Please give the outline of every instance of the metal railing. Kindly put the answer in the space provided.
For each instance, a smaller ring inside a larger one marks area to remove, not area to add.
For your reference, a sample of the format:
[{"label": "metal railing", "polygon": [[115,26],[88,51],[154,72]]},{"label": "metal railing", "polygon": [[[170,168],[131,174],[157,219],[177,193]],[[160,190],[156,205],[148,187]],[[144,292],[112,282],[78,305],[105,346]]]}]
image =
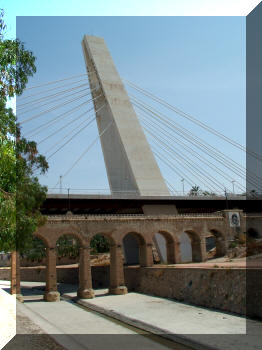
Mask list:
[{"label": "metal railing", "polygon": [[139,191],[117,191],[111,192],[111,190],[107,188],[105,189],[85,189],[77,188],[79,189],[71,188],[48,188],[48,195],[66,195],[71,198],[75,195],[85,195],[98,197],[102,197],[104,196],[112,198],[127,198],[150,197],[160,197],[192,199],[221,199],[223,198],[227,200],[236,199],[262,199],[262,193],[248,193],[248,194],[228,192],[227,193],[223,192],[210,193],[206,192],[186,193],[182,191],[170,191],[168,196],[163,190],[149,189],[141,195]]}]

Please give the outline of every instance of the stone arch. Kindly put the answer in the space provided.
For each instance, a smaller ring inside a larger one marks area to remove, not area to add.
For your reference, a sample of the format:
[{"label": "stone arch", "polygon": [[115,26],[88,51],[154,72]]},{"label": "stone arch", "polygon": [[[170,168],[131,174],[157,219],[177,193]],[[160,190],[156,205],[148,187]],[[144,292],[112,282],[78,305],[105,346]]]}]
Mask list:
[{"label": "stone arch", "polygon": [[34,236],[42,241],[43,241],[43,242],[46,247],[47,249],[47,247],[51,247],[52,245],[49,239],[44,235],[37,231],[37,232],[34,233]]},{"label": "stone arch", "polygon": [[183,232],[187,234],[189,238],[191,243],[192,255],[192,262],[200,262],[204,259],[202,257],[201,240],[200,236],[196,231],[189,229],[187,229]]},{"label": "stone arch", "polygon": [[[127,265],[128,264],[138,264],[142,267],[143,266],[151,266],[153,262],[152,257],[152,243],[151,239],[149,239],[141,233],[134,231],[126,231],[122,236],[122,244],[124,249],[124,253]],[[127,241],[130,248],[131,247],[133,256],[129,255],[130,252],[127,251],[125,247],[127,246]],[[151,249],[151,253],[149,253],[149,249]],[[131,241],[132,242],[132,246],[130,245]],[[130,259],[130,257],[132,258],[134,259]]]},{"label": "stone arch", "polygon": [[114,294],[127,294],[127,288],[123,285],[125,284],[124,277],[123,262],[123,258],[122,243],[118,236],[110,232],[98,231],[100,232],[95,232],[88,236],[88,245],[90,248],[91,241],[96,235],[100,235],[105,237],[108,239],[110,248],[110,267],[109,272],[110,276],[109,277],[110,281],[109,286],[109,293]]},{"label": "stone arch", "polygon": [[[61,265],[65,259],[71,261],[69,262],[73,264],[79,262],[80,247],[83,247],[83,241],[79,239],[79,235],[72,233],[64,233],[59,235],[56,241],[56,243],[57,265]],[[71,238],[72,242],[69,242]],[[67,261],[66,262],[64,261],[65,264],[67,264]]]},{"label": "stone arch", "polygon": [[[100,265],[92,267],[91,265],[92,274],[92,282],[93,288],[97,289],[102,288],[108,288],[110,285],[110,280],[112,273],[111,274],[112,264],[112,250],[116,245],[116,240],[112,235],[105,232],[95,232],[90,235],[88,239],[88,245],[90,248],[90,258],[93,254],[97,256],[98,259],[95,265]],[[92,241],[98,237],[96,236],[105,238],[107,240],[106,245],[107,243],[109,251],[99,251],[99,248],[96,252],[94,249],[94,246]],[[103,260],[98,260],[102,257]],[[95,272],[100,271],[99,274]],[[91,259],[89,264],[91,264]]]},{"label": "stone arch", "polygon": [[81,247],[85,247],[87,244],[87,243],[80,231],[76,229],[73,229],[69,228],[68,230],[64,230],[58,231],[56,238],[55,244],[57,244],[57,241],[63,236],[71,236],[76,238],[79,242]]},{"label": "stone arch", "polygon": [[[179,261],[178,256],[178,249],[177,251],[178,244],[178,240],[176,236],[167,231],[163,230],[158,230],[157,232],[153,234],[152,241],[156,244],[158,245],[158,254],[160,254],[160,260],[167,263],[168,264],[174,264]],[[162,242],[162,244],[164,239],[164,245],[162,245],[163,250],[161,248],[159,240],[159,238],[157,242],[155,240],[157,239],[157,235],[158,235],[163,238]]]},{"label": "stone arch", "polygon": [[226,255],[227,251],[225,236],[218,230],[216,229],[210,229],[209,232],[214,236],[216,252],[215,255],[216,258],[221,257]]},{"label": "stone arch", "polygon": [[97,232],[95,232],[89,235],[88,239],[87,240],[87,244],[90,248],[90,244],[93,238],[98,235],[105,237],[107,239],[108,239],[110,246],[112,245],[116,245],[117,243],[117,241],[114,236],[110,233],[108,233],[103,231],[99,232],[101,231]]},{"label": "stone arch", "polygon": [[31,247],[26,252],[22,252],[20,255],[23,260],[22,264],[24,263],[26,264],[21,266],[43,266],[46,264],[47,252],[47,251],[49,244],[48,240],[43,236],[40,234],[34,234],[33,236],[32,243]]}]

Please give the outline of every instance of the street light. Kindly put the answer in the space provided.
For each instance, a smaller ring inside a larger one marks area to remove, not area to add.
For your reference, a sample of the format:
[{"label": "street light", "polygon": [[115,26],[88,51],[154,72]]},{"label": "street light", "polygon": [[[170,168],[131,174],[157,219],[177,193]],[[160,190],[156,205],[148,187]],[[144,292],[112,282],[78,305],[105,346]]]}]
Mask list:
[{"label": "street light", "polygon": [[234,185],[234,183],[237,181],[234,180],[230,181],[232,182],[233,190],[233,194],[235,194]]},{"label": "street light", "polygon": [[225,187],[224,194],[225,192],[226,205],[226,209],[229,209],[228,202],[227,191]]},{"label": "street light", "polygon": [[59,178],[60,190],[60,194],[62,194],[62,176],[61,174]]},{"label": "street light", "polygon": [[181,179],[183,191],[183,197],[185,193],[184,191],[184,178]]}]

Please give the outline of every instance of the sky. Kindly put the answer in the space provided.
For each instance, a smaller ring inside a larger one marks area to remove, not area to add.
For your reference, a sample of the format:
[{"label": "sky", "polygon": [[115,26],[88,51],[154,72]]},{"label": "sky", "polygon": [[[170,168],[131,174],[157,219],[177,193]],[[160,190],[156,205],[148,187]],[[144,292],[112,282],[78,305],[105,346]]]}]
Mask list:
[{"label": "sky", "polygon": [[[28,87],[85,73],[85,68],[81,45],[81,41],[84,34],[100,36],[104,38],[113,58],[118,71],[121,76],[148,90],[242,144],[245,144],[245,17],[237,16],[206,17],[182,16],[167,17],[121,16],[68,16],[64,8],[62,12],[65,16],[54,16],[57,9],[53,6],[51,16],[45,16],[49,10],[45,6],[38,13],[32,5],[31,10],[19,7],[14,11],[21,16],[16,17],[16,27],[17,37],[24,42],[27,49],[32,50],[36,58],[37,73],[29,81]],[[100,145],[98,141],[63,181],[63,188],[80,189],[106,189],[108,184]],[[49,160],[49,170],[47,175],[40,177],[40,182],[52,188],[86,148],[98,136],[95,122],[76,138]],[[168,112],[169,116],[197,134],[244,165],[245,158],[243,154],[179,117]],[[182,191],[181,178],[159,163],[163,175],[178,191]],[[22,129],[25,133],[56,116],[57,112],[52,112],[25,124]],[[8,34],[12,37],[15,25],[12,14],[14,2],[10,1],[6,9],[6,23],[10,24]],[[45,153],[63,134],[56,135],[39,145],[40,153]],[[37,135],[36,140],[38,142],[57,129],[54,128]],[[32,114],[19,115],[20,121],[37,112],[33,110]],[[92,12],[102,13],[104,9],[98,8]],[[187,183],[185,189],[190,189]],[[76,14],[73,8],[71,13]],[[29,95],[29,89],[25,94]]]}]

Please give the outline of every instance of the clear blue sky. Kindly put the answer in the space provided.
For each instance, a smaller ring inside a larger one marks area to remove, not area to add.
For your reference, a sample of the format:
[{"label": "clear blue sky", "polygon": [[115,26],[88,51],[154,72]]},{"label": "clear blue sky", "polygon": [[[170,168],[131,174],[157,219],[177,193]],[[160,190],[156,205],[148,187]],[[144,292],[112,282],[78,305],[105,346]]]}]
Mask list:
[{"label": "clear blue sky", "polygon": [[[37,58],[37,72],[30,82],[31,86],[77,74],[86,73],[81,47],[81,39],[85,33],[104,37],[120,74],[194,116],[242,144],[245,144],[245,17],[239,17],[46,17],[17,17],[17,35],[34,54]],[[99,142],[63,181],[63,187],[80,188],[104,188],[108,186]],[[87,146],[97,135],[95,124],[50,160],[50,169],[47,176],[41,178],[41,182],[51,187],[56,184],[60,174],[64,173]],[[211,143],[240,162],[244,163],[244,155],[215,138],[206,134],[185,122],[185,126],[190,128]],[[162,166],[163,175],[181,191],[181,179]],[[25,132],[46,120],[43,115],[38,122],[25,124]],[[44,152],[56,141],[56,137],[40,146],[40,151]],[[174,115],[175,120],[183,124],[183,119]],[[37,141],[47,135],[39,135]],[[56,115],[50,114],[49,119]]]}]

